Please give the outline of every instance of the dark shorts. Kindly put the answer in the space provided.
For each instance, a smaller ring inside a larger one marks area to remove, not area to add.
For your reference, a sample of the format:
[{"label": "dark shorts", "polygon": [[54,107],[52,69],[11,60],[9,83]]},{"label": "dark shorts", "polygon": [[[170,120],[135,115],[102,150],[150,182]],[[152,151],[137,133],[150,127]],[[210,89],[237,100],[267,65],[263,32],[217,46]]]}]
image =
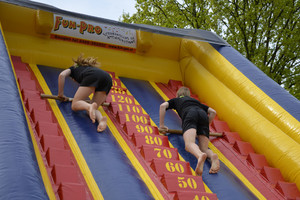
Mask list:
[{"label": "dark shorts", "polygon": [[183,133],[192,128],[196,129],[197,133],[197,135],[204,135],[209,138],[209,125],[208,116],[206,112],[204,110],[200,109],[190,109],[184,119],[182,123],[182,125]]},{"label": "dark shorts", "polygon": [[96,71],[86,72],[84,75],[84,77],[80,85],[80,86],[84,86],[95,87],[95,92],[98,91],[105,91],[107,95],[108,94],[112,86],[112,79],[110,75],[106,72],[102,70],[98,70]]}]

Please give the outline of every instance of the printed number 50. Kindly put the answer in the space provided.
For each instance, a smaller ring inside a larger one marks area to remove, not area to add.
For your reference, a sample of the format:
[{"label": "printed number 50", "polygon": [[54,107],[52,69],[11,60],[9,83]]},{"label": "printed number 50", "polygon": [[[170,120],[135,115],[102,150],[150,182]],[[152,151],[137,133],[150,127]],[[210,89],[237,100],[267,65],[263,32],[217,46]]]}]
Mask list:
[{"label": "printed number 50", "polygon": [[187,178],[187,179],[184,177],[178,177],[178,184],[180,188],[186,188],[188,187],[192,189],[196,189],[197,188],[197,184],[195,180],[192,178]]}]

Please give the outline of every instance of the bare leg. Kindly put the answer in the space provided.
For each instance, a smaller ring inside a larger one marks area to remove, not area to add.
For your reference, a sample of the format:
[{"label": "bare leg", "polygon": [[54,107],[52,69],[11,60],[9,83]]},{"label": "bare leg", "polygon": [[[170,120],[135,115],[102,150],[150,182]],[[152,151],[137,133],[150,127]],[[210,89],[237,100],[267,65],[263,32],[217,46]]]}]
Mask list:
[{"label": "bare leg", "polygon": [[104,131],[106,129],[107,123],[107,118],[104,116],[102,116],[101,112],[98,110],[95,111],[97,122],[98,122],[97,131],[100,132]]},{"label": "bare leg", "polygon": [[85,101],[90,94],[94,92],[95,88],[93,87],[84,87],[80,86],[75,94],[74,98],[72,102],[72,110],[77,111],[82,110],[86,110],[89,114],[89,116],[93,123],[95,122],[96,118],[96,116],[95,111],[98,107],[97,103],[93,102],[92,104],[88,103]]},{"label": "bare leg", "polygon": [[183,136],[185,143],[185,147],[186,151],[187,151],[193,155],[198,159],[197,165],[195,171],[197,175],[201,176],[203,172],[203,169],[204,163],[207,157],[207,154],[202,152],[201,151],[198,146],[195,142],[196,136],[196,129],[190,129],[186,131]]},{"label": "bare leg", "polygon": [[91,120],[92,120],[93,123],[95,123],[96,117],[96,111],[98,107],[98,105],[94,102],[93,102],[90,107],[88,112]]},{"label": "bare leg", "polygon": [[[99,123],[97,129],[98,132],[101,132],[105,130],[107,126],[107,119],[104,115],[103,117],[101,113],[99,110],[95,110],[96,118],[97,122]],[[95,93],[93,97],[92,102],[97,104],[98,105],[103,105],[101,104],[105,101],[106,97],[106,93],[102,91],[99,91]]]},{"label": "bare leg", "polygon": [[199,147],[201,150],[201,151],[206,153],[208,158],[211,160],[211,167],[209,173],[216,173],[218,172],[220,168],[220,163],[217,154],[214,153],[209,149],[208,148],[209,139],[205,136],[203,135],[199,135],[198,137],[199,143]]}]

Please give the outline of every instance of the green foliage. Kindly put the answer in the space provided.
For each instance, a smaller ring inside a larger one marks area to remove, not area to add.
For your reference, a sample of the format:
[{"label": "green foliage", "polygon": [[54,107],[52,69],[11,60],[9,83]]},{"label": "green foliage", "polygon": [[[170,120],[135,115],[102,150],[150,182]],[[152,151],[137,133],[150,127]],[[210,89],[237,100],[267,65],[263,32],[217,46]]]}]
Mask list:
[{"label": "green foliage", "polygon": [[270,77],[293,95],[300,100],[300,35],[300,4],[299,0],[137,0],[136,5],[137,12],[131,16],[129,14],[123,13],[121,20],[126,23],[145,24],[173,28],[188,28],[208,30],[215,32],[226,40],[231,45],[257,66]]},{"label": "green foliage", "polygon": [[212,14],[208,11],[210,10],[209,3],[203,0],[186,0],[183,2],[175,0],[137,0],[136,6],[137,12],[131,16],[125,13],[124,13],[122,17],[122,21],[127,23],[144,24],[153,25],[171,28],[186,28],[205,29],[209,29],[211,21],[209,16]]}]

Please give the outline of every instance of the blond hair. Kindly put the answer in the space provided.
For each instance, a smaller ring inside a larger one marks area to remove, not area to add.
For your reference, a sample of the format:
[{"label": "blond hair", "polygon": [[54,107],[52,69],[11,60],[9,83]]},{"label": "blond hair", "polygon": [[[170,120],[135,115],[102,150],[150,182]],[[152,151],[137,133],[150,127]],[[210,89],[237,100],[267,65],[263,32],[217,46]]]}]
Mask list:
[{"label": "blond hair", "polygon": [[176,94],[177,97],[186,96],[190,96],[190,92],[189,88],[182,86],[184,87],[179,88]]},{"label": "blond hair", "polygon": [[100,67],[100,63],[96,60],[98,59],[93,57],[88,57],[84,58],[84,54],[82,52],[75,61],[74,57],[73,59],[72,59],[75,64],[75,66],[85,66]]}]

